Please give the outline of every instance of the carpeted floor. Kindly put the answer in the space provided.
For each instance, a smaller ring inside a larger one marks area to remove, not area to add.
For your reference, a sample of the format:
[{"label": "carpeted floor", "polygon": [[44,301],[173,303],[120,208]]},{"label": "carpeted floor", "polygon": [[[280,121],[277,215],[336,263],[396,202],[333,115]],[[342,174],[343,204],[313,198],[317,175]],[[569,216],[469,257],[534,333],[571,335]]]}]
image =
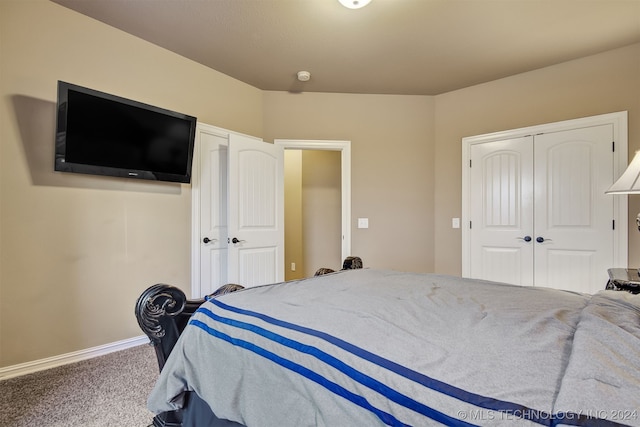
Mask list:
[{"label": "carpeted floor", "polygon": [[158,366],[153,348],[147,344],[88,360],[6,380],[0,381],[0,427],[146,427],[151,424],[153,415],[146,409],[146,400],[158,376]]}]

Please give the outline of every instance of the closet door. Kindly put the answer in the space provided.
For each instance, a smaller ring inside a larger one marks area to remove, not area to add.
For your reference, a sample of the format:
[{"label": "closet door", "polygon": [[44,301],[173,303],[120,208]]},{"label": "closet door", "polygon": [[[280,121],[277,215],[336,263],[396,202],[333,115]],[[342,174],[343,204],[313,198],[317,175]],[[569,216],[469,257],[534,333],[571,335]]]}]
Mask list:
[{"label": "closet door", "polygon": [[614,198],[604,193],[613,181],[613,126],[608,124],[476,144],[471,146],[470,183],[470,277],[504,282],[521,285],[533,285],[591,293],[603,288],[607,278],[607,269],[614,265]]},{"label": "closet door", "polygon": [[533,262],[533,138],[529,136],[472,145],[471,150],[471,216],[471,277],[521,285],[534,285]]},{"label": "closet door", "polygon": [[613,181],[613,125],[597,126],[539,135],[535,137],[535,214],[535,285],[592,293],[602,288],[607,279],[607,269],[614,265],[613,218],[614,198],[604,193]]}]

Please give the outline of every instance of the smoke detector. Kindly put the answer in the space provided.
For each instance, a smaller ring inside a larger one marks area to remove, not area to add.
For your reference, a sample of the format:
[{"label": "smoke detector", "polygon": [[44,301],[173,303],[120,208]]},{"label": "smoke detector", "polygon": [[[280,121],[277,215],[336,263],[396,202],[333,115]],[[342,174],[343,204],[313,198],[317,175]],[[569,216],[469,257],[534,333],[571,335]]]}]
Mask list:
[{"label": "smoke detector", "polygon": [[309,81],[311,77],[311,73],[307,71],[299,71],[297,74],[297,79],[302,82],[304,82]]}]

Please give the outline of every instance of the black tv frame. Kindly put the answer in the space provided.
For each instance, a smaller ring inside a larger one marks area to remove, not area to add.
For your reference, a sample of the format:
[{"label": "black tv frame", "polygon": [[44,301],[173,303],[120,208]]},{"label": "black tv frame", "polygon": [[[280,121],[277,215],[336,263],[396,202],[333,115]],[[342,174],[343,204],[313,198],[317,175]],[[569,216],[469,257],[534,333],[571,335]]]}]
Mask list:
[{"label": "black tv frame", "polygon": [[[190,183],[191,177],[197,118],[189,115],[147,104],[63,81],[58,81],[57,112],[55,146],[55,160],[54,167],[55,171],[129,178],[182,183]],[[187,155],[184,174],[180,173],[169,173],[165,171],[156,170],[116,167],[105,165],[73,162],[67,160],[67,129],[68,121],[67,110],[69,91],[73,91],[119,104],[123,104],[123,108],[131,108],[143,110],[165,116],[170,120],[182,120],[188,123],[190,127],[188,139]]]}]

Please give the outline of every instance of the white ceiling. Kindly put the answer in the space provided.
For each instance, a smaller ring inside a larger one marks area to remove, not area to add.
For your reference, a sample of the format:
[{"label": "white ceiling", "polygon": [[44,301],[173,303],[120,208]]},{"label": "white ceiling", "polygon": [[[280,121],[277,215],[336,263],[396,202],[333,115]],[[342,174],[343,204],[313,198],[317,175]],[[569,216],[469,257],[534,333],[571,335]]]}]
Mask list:
[{"label": "white ceiling", "polygon": [[[374,0],[361,10],[346,9],[333,0],[51,0],[205,65],[263,90],[325,92],[435,95],[640,42],[640,0]],[[312,72],[311,80],[304,83],[297,81],[296,73],[301,70]]]}]

